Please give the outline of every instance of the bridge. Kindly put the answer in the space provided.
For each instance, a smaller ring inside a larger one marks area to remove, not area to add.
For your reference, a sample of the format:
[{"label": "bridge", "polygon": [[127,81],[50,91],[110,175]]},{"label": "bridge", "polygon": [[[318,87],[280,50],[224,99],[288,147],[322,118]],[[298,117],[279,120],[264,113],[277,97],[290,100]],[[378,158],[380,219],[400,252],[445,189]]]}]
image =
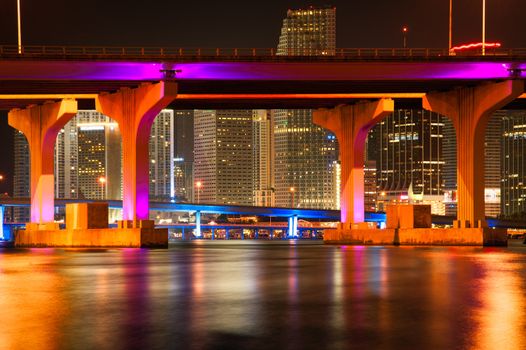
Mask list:
[{"label": "bridge", "polygon": [[31,154],[31,222],[40,224],[53,221],[53,148],[56,136],[61,127],[76,114],[78,104],[85,100],[93,102],[97,110],[117,121],[122,133],[123,155],[123,219],[139,224],[148,218],[148,154],[147,147],[150,127],[160,110],[168,106],[176,108],[316,108],[313,117],[315,123],[332,131],[338,137],[342,172],[341,207],[341,229],[348,230],[352,224],[364,222],[363,189],[363,154],[367,132],[383,118],[394,110],[395,103],[409,99],[422,101],[423,107],[449,117],[457,131],[458,214],[454,226],[460,228],[485,228],[483,184],[477,178],[483,178],[484,134],[488,118],[496,110],[514,103],[523,96],[526,64],[526,49],[488,51],[485,57],[477,54],[451,55],[447,50],[423,49],[338,49],[335,56],[279,56],[271,49],[224,49],[204,50],[80,48],[52,47],[23,47],[20,54],[10,46],[0,47],[0,109],[9,110],[9,124],[27,135]]}]

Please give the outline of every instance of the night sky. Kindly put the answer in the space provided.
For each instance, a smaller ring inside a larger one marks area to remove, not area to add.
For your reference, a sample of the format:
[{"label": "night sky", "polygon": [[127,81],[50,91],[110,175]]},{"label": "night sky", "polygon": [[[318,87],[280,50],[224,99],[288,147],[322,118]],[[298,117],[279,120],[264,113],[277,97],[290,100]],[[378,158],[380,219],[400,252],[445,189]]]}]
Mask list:
[{"label": "night sky", "polygon": [[[331,5],[337,7],[337,47],[401,47],[403,42],[401,28],[405,25],[409,26],[408,47],[433,47],[446,48],[448,44],[448,32],[449,0],[369,0],[297,1],[275,0],[253,1],[245,0],[201,1],[157,0],[145,1],[76,0],[21,0],[22,6],[23,45],[163,46],[168,47],[276,47],[283,18],[288,8],[299,8],[311,5]],[[487,41],[500,41],[504,47],[526,47],[526,0],[487,0]],[[481,27],[482,0],[453,0],[453,45],[481,40]],[[0,192],[11,191],[10,181],[12,169],[12,137],[6,122],[6,113],[1,113],[0,118],[0,153],[3,159],[0,163],[0,173],[8,174],[8,180],[0,184]],[[0,0],[0,44],[17,44],[16,8],[16,0]]]}]

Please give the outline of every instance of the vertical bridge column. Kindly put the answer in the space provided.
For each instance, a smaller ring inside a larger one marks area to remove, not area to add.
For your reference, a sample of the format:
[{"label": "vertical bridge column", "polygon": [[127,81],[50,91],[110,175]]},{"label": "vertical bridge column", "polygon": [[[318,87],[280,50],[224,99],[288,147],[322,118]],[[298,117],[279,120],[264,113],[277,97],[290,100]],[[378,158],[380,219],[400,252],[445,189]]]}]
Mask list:
[{"label": "vertical bridge column", "polygon": [[30,156],[31,223],[25,227],[28,230],[41,228],[46,229],[58,229],[58,225],[54,225],[54,149],[56,137],[61,129],[77,112],[77,102],[73,100],[64,100],[55,103],[50,102],[37,106],[32,106],[22,110],[16,109],[10,111],[8,117],[9,125],[24,133],[28,141]]},{"label": "vertical bridge column", "polygon": [[338,140],[340,153],[342,186],[341,191],[341,221],[344,229],[349,229],[352,223],[364,222],[364,155],[366,138],[370,129],[383,118],[394,111],[394,101],[390,99],[383,99],[373,102],[365,102],[352,105],[340,105],[333,109],[321,109],[313,112],[313,121],[320,126],[329,130],[335,134]]},{"label": "vertical bridge column", "polygon": [[154,84],[144,84],[135,89],[123,88],[116,93],[108,94],[100,94],[97,99],[97,110],[103,114],[115,119],[119,125],[122,137],[123,163],[123,221],[133,221],[133,228],[142,226],[141,221],[149,219],[149,156],[148,149],[151,127],[155,118],[170,102],[176,98],[177,86],[175,82],[167,81]]},{"label": "vertical bridge column", "polygon": [[524,82],[519,80],[510,80],[498,83],[490,83],[468,88],[461,88],[446,92],[426,94],[423,100],[423,105],[425,109],[450,117],[456,130],[457,146],[457,220],[453,226],[464,228],[473,227],[473,228],[486,226],[485,219],[484,186],[484,160],[485,134],[487,123],[493,112],[501,108],[519,96],[524,90]]}]

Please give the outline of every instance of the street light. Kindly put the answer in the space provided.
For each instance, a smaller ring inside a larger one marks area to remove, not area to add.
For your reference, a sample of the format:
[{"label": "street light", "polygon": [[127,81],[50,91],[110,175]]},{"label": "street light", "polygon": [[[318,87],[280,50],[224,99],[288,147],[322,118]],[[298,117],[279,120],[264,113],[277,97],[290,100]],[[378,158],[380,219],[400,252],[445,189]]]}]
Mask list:
[{"label": "street light", "polygon": [[200,191],[202,186],[202,182],[200,181],[196,181],[195,186],[197,189],[197,204],[199,204],[200,200]]},{"label": "street light", "polygon": [[101,198],[103,201],[104,197],[104,187],[106,183],[107,180],[106,179],[104,176],[102,176],[98,178],[98,181],[101,185]]},{"label": "street light", "polygon": [[406,48],[407,46],[407,38],[408,28],[409,27],[405,26],[402,28],[403,36],[403,47]]},{"label": "street light", "polygon": [[453,0],[450,0],[449,5],[449,41],[448,52],[451,53],[452,43],[452,14],[453,10],[452,3]]},{"label": "street light", "polygon": [[20,0],[17,0],[17,15],[18,33],[18,53],[21,54],[22,52],[21,32],[21,17]]},{"label": "street light", "polygon": [[289,192],[290,190],[291,196],[291,208],[294,208],[294,195],[295,189],[294,187],[290,187]]}]

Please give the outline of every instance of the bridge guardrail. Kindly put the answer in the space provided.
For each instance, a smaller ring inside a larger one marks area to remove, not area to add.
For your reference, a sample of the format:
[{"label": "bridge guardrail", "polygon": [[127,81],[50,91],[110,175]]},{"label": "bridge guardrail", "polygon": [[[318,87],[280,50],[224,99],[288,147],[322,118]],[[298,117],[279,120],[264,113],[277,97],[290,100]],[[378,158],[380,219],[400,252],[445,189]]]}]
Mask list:
[{"label": "bridge guardrail", "polygon": [[[19,47],[15,45],[0,45],[0,56],[17,56],[21,57],[42,56],[55,56],[72,57],[85,56],[114,57],[222,57],[249,57],[300,56],[296,50],[280,50],[273,48],[187,48],[143,47],[81,46],[38,46],[32,45]],[[412,58],[461,57],[482,57],[481,49],[450,53],[449,49],[433,48],[338,48],[334,50],[322,50],[314,49],[307,53],[309,57],[344,58]],[[526,56],[526,48],[487,48],[484,56],[504,56],[508,57],[517,56]]]}]

